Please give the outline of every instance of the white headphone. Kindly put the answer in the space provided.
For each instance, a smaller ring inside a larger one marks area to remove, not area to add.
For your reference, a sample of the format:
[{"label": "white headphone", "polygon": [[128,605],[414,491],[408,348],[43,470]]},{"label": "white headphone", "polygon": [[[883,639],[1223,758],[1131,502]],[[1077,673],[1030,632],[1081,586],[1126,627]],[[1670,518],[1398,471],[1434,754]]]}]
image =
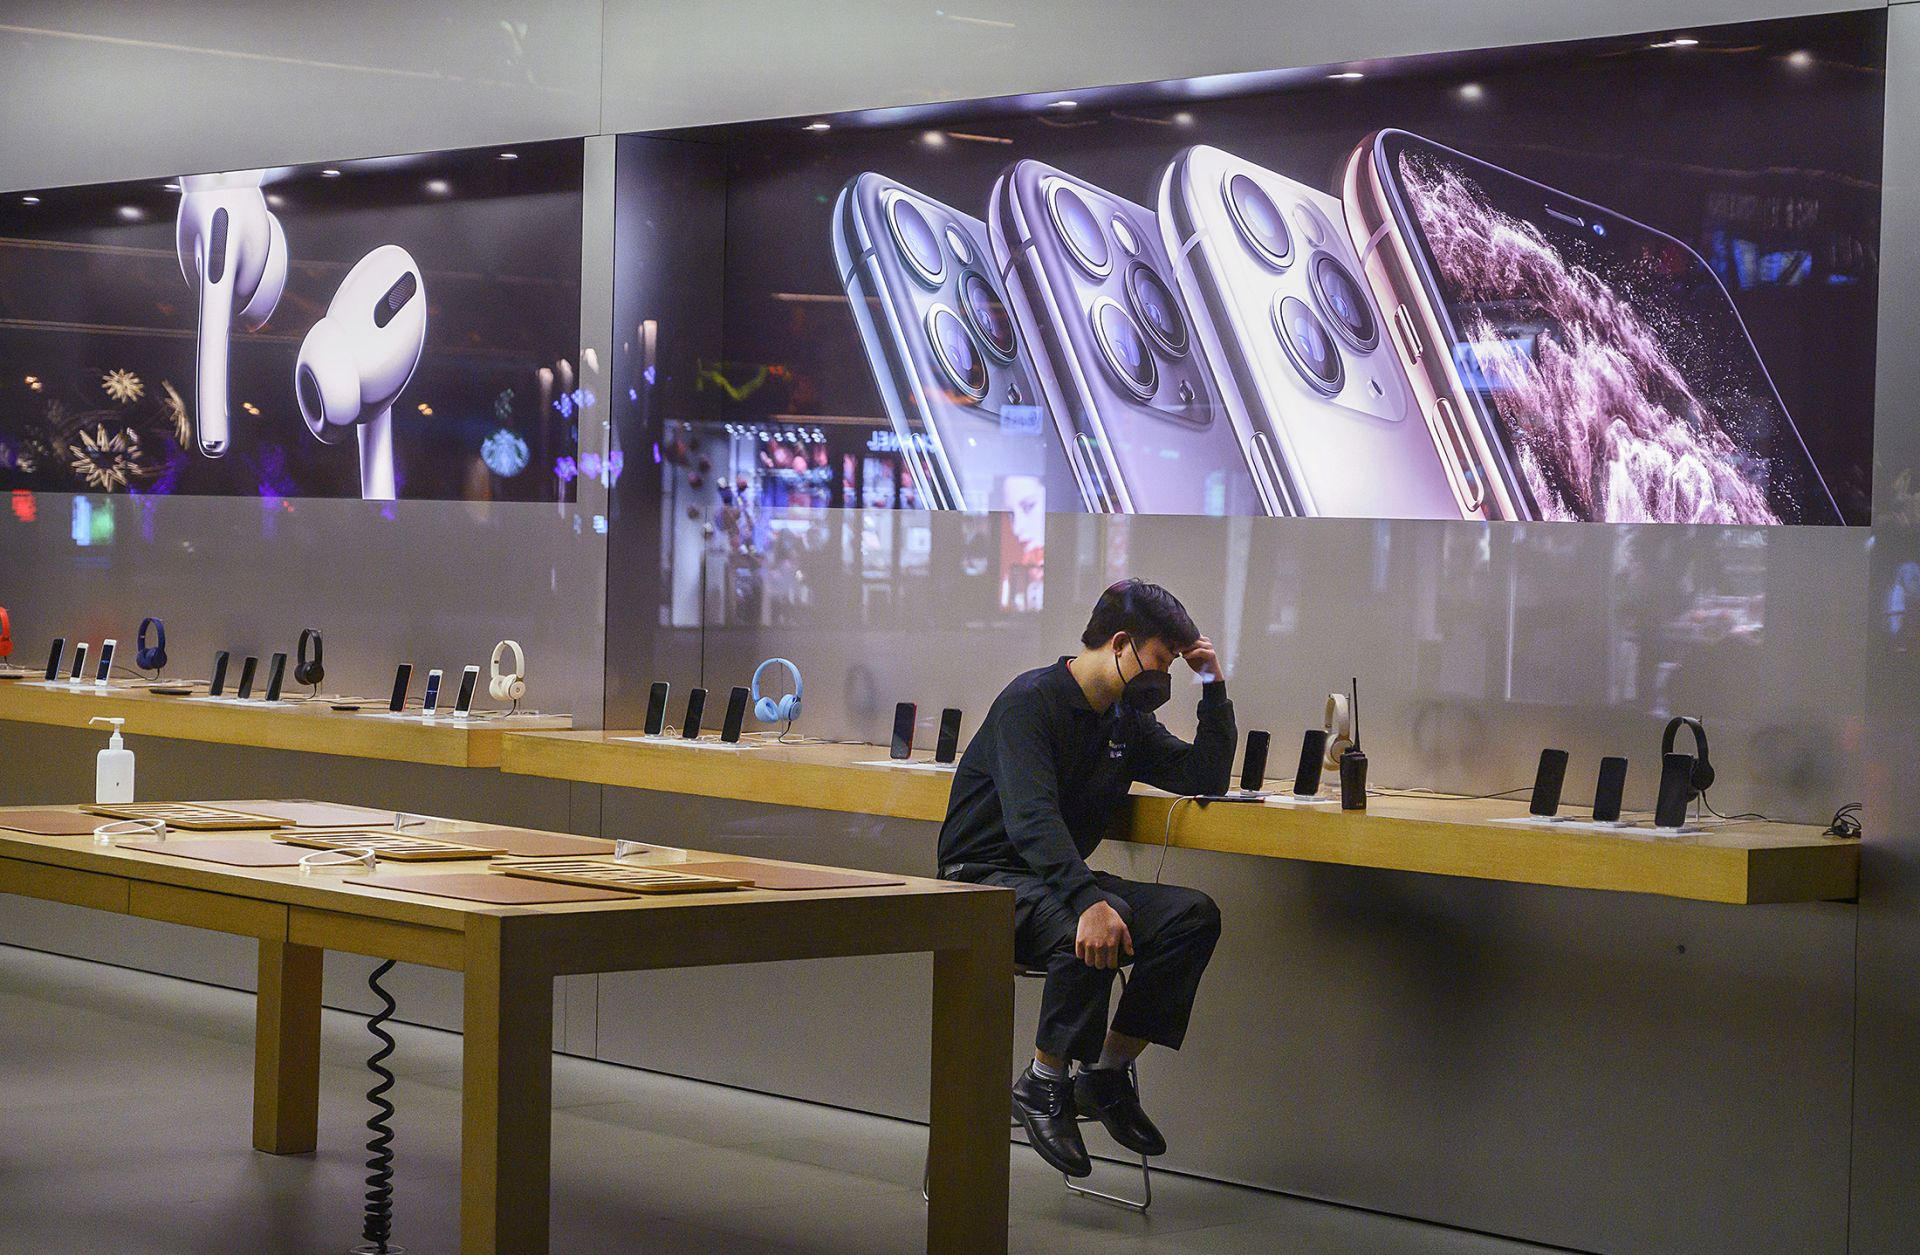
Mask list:
[{"label": "white headphone", "polygon": [[[526,666],[524,653],[519,642],[510,639],[501,641],[494,647],[490,661],[489,695],[496,701],[517,701],[524,696],[526,689]],[[513,671],[504,675],[500,669],[503,654],[510,650],[514,659]]]},{"label": "white headphone", "polygon": [[427,302],[420,269],[406,249],[390,244],[373,249],[348,272],[323,318],[309,330],[301,346],[294,374],[299,407],[311,433],[325,444],[340,442],[349,428],[357,430],[363,500],[393,500],[396,494],[390,410],[416,369],[424,348]]},{"label": "white headphone", "polygon": [[1325,769],[1337,771],[1340,766],[1340,756],[1353,745],[1353,729],[1349,698],[1344,694],[1335,693],[1328,696],[1323,719],[1323,727],[1327,735],[1327,739],[1323,765]]},{"label": "white headphone", "polygon": [[261,186],[263,171],[184,176],[176,227],[176,245],[183,276],[195,289],[198,302],[195,427],[200,452],[211,459],[223,456],[231,442],[228,404],[229,338],[234,320],[247,330],[257,330],[272,314],[284,290],[288,267],[288,243],[279,219],[267,209]]}]

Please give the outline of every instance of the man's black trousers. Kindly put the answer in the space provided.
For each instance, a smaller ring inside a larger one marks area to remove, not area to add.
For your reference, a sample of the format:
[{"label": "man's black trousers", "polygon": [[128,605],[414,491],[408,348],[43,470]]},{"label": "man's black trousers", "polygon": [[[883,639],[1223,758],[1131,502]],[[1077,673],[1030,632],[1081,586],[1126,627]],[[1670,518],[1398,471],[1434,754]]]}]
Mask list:
[{"label": "man's black trousers", "polygon": [[[1211,897],[1186,887],[1132,881],[1096,870],[1095,877],[1108,902],[1129,926],[1134,950],[1126,991],[1111,1022],[1112,1031],[1177,1050],[1184,1039],[1198,985],[1220,934],[1220,912]],[[1078,918],[1031,874],[980,869],[967,877],[977,883],[997,885],[1015,890],[1015,959],[1021,966],[1047,973],[1035,1046],[1042,1052],[1090,1063],[1099,1058],[1106,1032],[1113,971],[1093,969],[1074,954]]]}]

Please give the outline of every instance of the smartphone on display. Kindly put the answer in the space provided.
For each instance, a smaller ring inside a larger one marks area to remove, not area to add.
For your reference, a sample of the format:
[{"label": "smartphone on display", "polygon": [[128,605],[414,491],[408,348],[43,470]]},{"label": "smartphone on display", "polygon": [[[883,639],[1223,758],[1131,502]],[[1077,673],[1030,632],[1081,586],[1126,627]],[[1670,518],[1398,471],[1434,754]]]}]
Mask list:
[{"label": "smartphone on display", "polygon": [[1163,171],[1158,192],[1158,221],[1180,290],[1234,423],[1267,514],[1392,518],[1459,518],[1465,512],[1438,454],[1386,323],[1364,281],[1339,199],[1216,147],[1188,147]]},{"label": "smartphone on display", "polygon": [[283,652],[276,652],[270,657],[268,679],[263,700],[270,703],[280,701],[287,663],[287,655]]},{"label": "smartphone on display", "polygon": [[81,681],[84,675],[89,647],[88,643],[83,641],[76,645],[69,677],[70,682],[77,683]]},{"label": "smartphone on display", "polygon": [[745,715],[751,695],[749,688],[736,686],[731,689],[727,710],[725,714],[721,736],[721,742],[731,744],[739,742]]},{"label": "smartphone on display", "polygon": [[44,675],[45,682],[50,683],[57,681],[60,676],[60,671],[66,644],[64,637],[55,637],[52,642]]},{"label": "smartphone on display", "polygon": [[236,698],[243,701],[251,699],[259,660],[254,656],[248,656],[244,658],[236,692]]},{"label": "smartphone on display", "polygon": [[113,661],[117,646],[117,640],[113,638],[107,638],[103,643],[94,682],[98,685],[107,685],[110,679]]},{"label": "smartphone on display", "polygon": [[1292,793],[1297,797],[1315,797],[1319,791],[1327,748],[1328,733],[1323,727],[1305,731],[1292,786]]},{"label": "smartphone on display", "polygon": [[1729,294],[1703,258],[1679,239],[1620,214],[1404,131],[1388,129],[1368,137],[1350,154],[1343,183],[1351,238],[1379,243],[1365,250],[1366,279],[1404,338],[1400,346],[1441,456],[1458,486],[1490,518],[1738,524],[1839,524],[1843,517],[1781,400]]},{"label": "smartphone on display", "polygon": [[893,722],[890,755],[894,760],[905,760],[911,757],[917,711],[917,704],[909,702],[896,703]]},{"label": "smartphone on display", "polygon": [[1037,376],[1087,509],[1120,513],[1236,515],[1263,513],[1232,417],[1223,403],[1204,346],[1181,300],[1153,211],[1045,163],[1023,158],[1001,175],[992,191],[988,230],[996,264],[1004,274],[1016,331],[1034,352]]},{"label": "smartphone on display", "polygon": [[885,410],[927,508],[1056,511],[1080,508],[1065,454],[1037,385],[1028,349],[1009,316],[984,222],[884,176],[866,171],[845,184],[835,204],[832,242],[837,269]]},{"label": "smartphone on display", "polygon": [[1620,817],[1629,760],[1623,757],[1607,756],[1601,761],[1592,813],[1594,821],[1610,823],[1617,822]]},{"label": "smartphone on display", "polygon": [[957,708],[945,708],[942,713],[937,734],[935,757],[935,762],[943,764],[954,763],[958,753],[958,741],[963,712]]},{"label": "smartphone on display", "polygon": [[1655,826],[1677,830],[1685,825],[1687,805],[1691,797],[1691,779],[1695,761],[1693,756],[1680,753],[1663,754],[1663,763],[1656,804]]},{"label": "smartphone on display", "polygon": [[428,671],[423,694],[423,714],[432,715],[437,711],[439,692],[443,674],[439,668]]},{"label": "smartphone on display", "polygon": [[703,718],[707,692],[704,688],[696,687],[690,691],[681,730],[682,739],[693,740],[699,739]]},{"label": "smartphone on display", "polygon": [[1530,814],[1541,817],[1553,817],[1557,812],[1569,758],[1568,751],[1550,748],[1542,750],[1537,767],[1536,776],[1530,798]]},{"label": "smartphone on display", "polygon": [[645,735],[656,736],[663,733],[670,686],[667,682],[656,682],[651,685],[643,730]]},{"label": "smartphone on display", "polygon": [[224,694],[227,673],[229,665],[229,651],[222,650],[216,652],[207,694],[211,697],[219,697]]},{"label": "smartphone on display", "polygon": [[404,709],[410,684],[412,667],[410,663],[403,662],[397,666],[388,708],[390,713],[401,713]]},{"label": "smartphone on display", "polygon": [[470,711],[479,675],[479,668],[473,664],[463,669],[461,682],[456,700],[455,713],[459,715],[467,715]]},{"label": "smartphone on display", "polygon": [[1270,747],[1270,735],[1267,731],[1255,729],[1247,731],[1240,783],[1240,789],[1244,792],[1259,792],[1264,786],[1266,765]]}]

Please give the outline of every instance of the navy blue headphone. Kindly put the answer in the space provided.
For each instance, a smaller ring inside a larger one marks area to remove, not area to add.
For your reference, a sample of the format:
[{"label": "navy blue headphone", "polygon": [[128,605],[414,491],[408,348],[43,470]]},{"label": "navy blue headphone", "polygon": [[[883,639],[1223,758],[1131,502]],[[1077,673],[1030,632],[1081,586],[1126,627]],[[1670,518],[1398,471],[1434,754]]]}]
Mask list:
[{"label": "navy blue headphone", "polygon": [[[790,722],[798,717],[801,712],[802,684],[801,673],[795,664],[783,658],[768,658],[756,668],[751,681],[751,694],[754,700],[754,708],[757,719],[764,723]],[[770,667],[783,667],[792,678],[793,693],[777,698],[762,696],[760,689],[761,677]]]},{"label": "navy blue headphone", "polygon": [[[158,618],[149,616],[141,620],[136,639],[136,662],[139,668],[156,672],[164,668],[168,660],[164,622]],[[149,626],[154,630],[157,640],[150,646],[147,640]]]}]

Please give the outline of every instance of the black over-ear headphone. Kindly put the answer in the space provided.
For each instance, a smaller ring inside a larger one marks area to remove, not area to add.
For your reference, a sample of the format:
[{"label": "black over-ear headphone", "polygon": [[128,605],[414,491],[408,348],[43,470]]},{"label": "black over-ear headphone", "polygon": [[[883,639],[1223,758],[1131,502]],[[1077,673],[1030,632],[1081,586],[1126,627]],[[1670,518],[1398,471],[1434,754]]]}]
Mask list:
[{"label": "black over-ear headphone", "polygon": [[1691,730],[1697,752],[1690,776],[1690,787],[1693,795],[1704,795],[1714,782],[1715,773],[1710,761],[1707,735],[1702,720],[1693,717],[1679,716],[1670,720],[1665,729],[1662,742],[1662,756],[1673,752],[1678,730],[1684,725]]},{"label": "black over-ear headphone", "polygon": [[[136,639],[136,664],[143,670],[158,671],[164,668],[168,660],[164,622],[158,618],[149,616],[141,620]],[[156,637],[154,644],[149,645],[147,639],[149,627],[154,629]]]},{"label": "black over-ear headphone", "polygon": [[[324,678],[322,637],[318,629],[304,628],[300,634],[297,647],[297,657],[294,676],[297,683],[316,688]],[[311,655],[309,658],[309,645],[311,645]]]}]

